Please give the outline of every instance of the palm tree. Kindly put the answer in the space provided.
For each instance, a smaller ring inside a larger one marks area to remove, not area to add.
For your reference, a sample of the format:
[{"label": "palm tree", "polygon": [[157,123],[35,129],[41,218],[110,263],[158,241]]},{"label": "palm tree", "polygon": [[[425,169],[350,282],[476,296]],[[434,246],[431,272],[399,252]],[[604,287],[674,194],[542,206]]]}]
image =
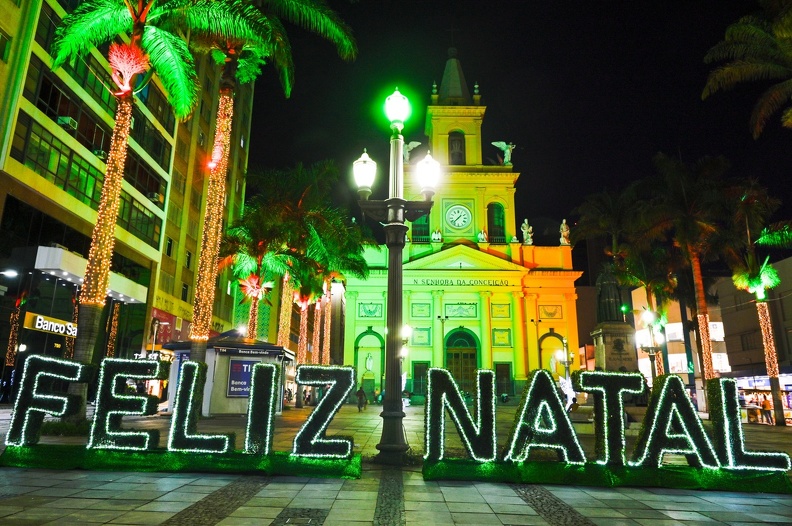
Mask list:
[{"label": "palm tree", "polygon": [[629,247],[625,242],[634,229],[636,217],[642,205],[637,194],[639,182],[631,185],[618,194],[607,190],[587,196],[582,204],[575,211],[579,218],[571,232],[573,241],[596,238],[606,236],[610,237],[610,247],[605,249],[605,253],[616,263],[625,258]]},{"label": "palm tree", "polygon": [[760,0],[761,10],[757,13],[746,16],[728,27],[724,39],[709,50],[704,59],[706,63],[724,63],[710,73],[702,94],[703,100],[718,91],[727,90],[746,82],[774,82],[757,100],[750,119],[750,131],[757,139],[764,129],[770,117],[785,107],[781,119],[783,126],[792,128],[792,109],[789,105],[792,98],[792,18],[788,3],[771,0]]},{"label": "palm tree", "polygon": [[[769,307],[766,300],[766,290],[776,287],[781,282],[776,270],[769,262],[769,255],[761,264],[756,252],[756,240],[751,232],[760,231],[763,224],[780,205],[779,201],[769,196],[766,188],[762,187],[755,181],[748,181],[733,188],[732,204],[733,222],[735,238],[727,258],[733,273],[732,279],[736,288],[754,293],[762,337],[766,367],[771,386],[776,425],[786,426],[779,377],[778,359]],[[771,244],[769,236],[762,239],[762,244]]]},{"label": "palm tree", "polygon": [[714,378],[711,341],[709,335],[709,316],[702,272],[702,262],[717,255],[723,223],[723,208],[722,177],[730,165],[725,159],[704,157],[692,166],[659,153],[654,160],[660,179],[659,193],[662,197],[662,202],[652,210],[654,215],[648,224],[647,235],[652,237],[656,231],[668,232],[674,244],[681,252],[691,269],[694,286],[698,326],[701,343],[701,351],[703,366],[703,377],[705,381]]},{"label": "palm tree", "polygon": [[217,272],[216,260],[218,255],[221,234],[223,205],[225,198],[225,180],[233,119],[233,102],[236,85],[254,81],[266,59],[271,59],[279,70],[281,82],[286,96],[290,95],[293,79],[293,66],[290,46],[284,29],[277,16],[282,16],[324,37],[336,45],[340,56],[348,60],[356,56],[356,46],[350,31],[332,10],[319,1],[288,1],[266,2],[261,10],[244,3],[244,19],[252,22],[251,28],[234,31],[223,31],[221,35],[209,35],[210,38],[198,38],[193,41],[195,48],[209,53],[222,68],[219,103],[216,121],[216,131],[211,158],[207,208],[199,257],[196,293],[191,330],[191,356],[193,360],[204,361],[211,322]]},{"label": "palm tree", "polygon": [[219,251],[221,256],[220,269],[231,265],[235,274],[238,278],[244,297],[243,301],[251,303],[247,338],[257,338],[258,310],[259,303],[273,287],[265,281],[268,276],[286,274],[294,263],[295,256],[289,249],[289,237],[296,227],[283,204],[272,203],[264,196],[257,196],[250,201],[242,216],[228,231],[225,235]]},{"label": "palm tree", "polygon": [[[153,0],[133,2],[122,0],[85,0],[70,14],[65,17],[57,30],[52,49],[54,70],[72,58],[84,55],[94,47],[111,42],[108,54],[117,103],[115,122],[96,222],[93,230],[86,271],[80,293],[79,316],[80,330],[74,349],[74,359],[84,363],[92,362],[102,311],[104,306],[115,239],[114,233],[120,202],[119,198],[122,184],[135,90],[157,74],[169,96],[169,100],[177,117],[184,118],[190,114],[197,100],[198,85],[192,58],[186,44],[173,30],[178,25],[190,28],[194,26],[199,33],[207,21],[222,20],[224,16],[236,16],[224,10],[224,3],[210,0],[167,0],[160,2]],[[85,400],[86,384],[75,384],[70,389]],[[119,44],[113,41],[121,35],[129,35],[129,41]]]}]

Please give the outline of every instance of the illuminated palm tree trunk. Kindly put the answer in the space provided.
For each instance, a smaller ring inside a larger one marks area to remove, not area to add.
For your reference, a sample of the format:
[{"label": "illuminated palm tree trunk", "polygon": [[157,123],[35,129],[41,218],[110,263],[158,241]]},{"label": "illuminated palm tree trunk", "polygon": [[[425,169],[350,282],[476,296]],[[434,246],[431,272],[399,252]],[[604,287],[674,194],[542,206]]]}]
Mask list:
[{"label": "illuminated palm tree trunk", "polygon": [[314,320],[312,339],[312,358],[311,362],[314,364],[320,364],[321,362],[320,338],[321,334],[322,308],[321,300],[315,303]]},{"label": "illuminated palm tree trunk", "polygon": [[325,365],[329,365],[330,361],[330,349],[331,327],[331,305],[330,296],[329,293],[324,303],[325,312],[323,317],[324,321],[324,335],[321,356],[321,364]]},{"label": "illuminated palm tree trunk", "polygon": [[703,380],[706,381],[714,378],[714,372],[712,360],[712,348],[710,338],[708,308],[706,302],[700,258],[697,252],[690,251],[690,259],[693,275],[696,302],[697,306],[697,318],[701,343],[701,355],[703,367]]},{"label": "illuminated palm tree trunk", "polygon": [[[233,89],[222,89],[220,95],[219,104],[217,112],[215,136],[211,159],[209,165],[210,171],[207,196],[207,203],[203,229],[193,310],[193,318],[190,331],[191,347],[191,361],[206,362],[206,348],[211,326],[218,268],[217,264],[222,227],[225,197],[225,181],[228,163],[233,116]],[[248,337],[255,338],[255,324],[251,332],[250,324],[257,320],[252,305],[248,331]],[[258,303],[254,300],[257,315]]]},{"label": "illuminated palm tree trunk", "polygon": [[247,331],[247,337],[251,339],[257,339],[257,332],[259,312],[259,300],[258,296],[254,296],[251,300],[251,305],[249,315]]},{"label": "illuminated palm tree trunk", "polygon": [[[296,360],[297,365],[305,364],[307,355],[307,338],[308,316],[308,306],[307,305],[301,305],[300,320],[300,328],[298,344],[298,350]],[[303,387],[300,385],[297,386],[297,394],[296,407],[300,408],[303,407]]]},{"label": "illuminated palm tree trunk", "polygon": [[288,274],[283,277],[280,304],[281,309],[278,326],[278,330],[277,345],[288,349],[291,326],[291,310],[293,290]]},{"label": "illuminated palm tree trunk", "polygon": [[778,358],[774,338],[772,324],[768,304],[764,301],[757,301],[756,303],[762,336],[763,342],[767,374],[770,380],[774,409],[774,416],[775,424],[779,426],[786,426],[783,405],[780,388]]},{"label": "illuminated palm tree trunk", "polygon": [[[96,223],[93,230],[84,280],[80,290],[78,319],[79,323],[78,335],[74,347],[74,360],[86,364],[92,363],[95,344],[99,336],[101,316],[106,297],[115,238],[114,234],[120,203],[120,196],[127,153],[127,143],[131,126],[133,99],[131,91],[127,96],[119,97],[112,140],[107,162],[107,168],[102,188]],[[70,383],[69,393],[81,396],[81,406],[76,415],[77,419],[84,418],[87,389],[87,383]]]}]

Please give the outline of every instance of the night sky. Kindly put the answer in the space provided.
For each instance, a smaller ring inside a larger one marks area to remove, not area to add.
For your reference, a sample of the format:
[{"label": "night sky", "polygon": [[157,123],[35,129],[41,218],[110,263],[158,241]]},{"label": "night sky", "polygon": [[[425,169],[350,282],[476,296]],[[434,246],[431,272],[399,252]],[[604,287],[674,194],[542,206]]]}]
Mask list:
[{"label": "night sky", "polygon": [[732,175],[757,178],[785,203],[774,219],[792,218],[792,197],[787,174],[792,165],[792,130],[782,128],[776,116],[757,142],[747,130],[751,108],[764,87],[752,84],[702,101],[701,94],[710,67],[701,60],[709,48],[722,39],[728,25],[757,8],[754,1],[722,0],[594,0],[567,2],[511,1],[390,1],[362,0],[358,3],[330,2],[356,33],[360,57],[349,64],[338,58],[330,44],[294,26],[286,25],[293,47],[296,80],[291,99],[285,99],[270,66],[257,83],[250,160],[251,167],[279,168],[331,158],[338,162],[345,185],[336,194],[337,201],[352,207],[355,197],[350,165],[366,147],[380,166],[374,197],[383,197],[387,187],[388,125],[381,109],[385,97],[396,85],[411,98],[414,113],[405,125],[405,139],[424,143],[414,154],[425,152],[424,113],[433,81],[440,82],[449,47],[456,46],[469,88],[478,80],[487,111],[483,126],[485,164],[493,162],[499,152],[490,142],[500,140],[515,142],[514,168],[522,174],[517,184],[517,219],[557,224],[590,193],[623,187],[627,182],[654,174],[651,159],[659,151],[693,162],[704,155],[725,155],[733,164]]}]

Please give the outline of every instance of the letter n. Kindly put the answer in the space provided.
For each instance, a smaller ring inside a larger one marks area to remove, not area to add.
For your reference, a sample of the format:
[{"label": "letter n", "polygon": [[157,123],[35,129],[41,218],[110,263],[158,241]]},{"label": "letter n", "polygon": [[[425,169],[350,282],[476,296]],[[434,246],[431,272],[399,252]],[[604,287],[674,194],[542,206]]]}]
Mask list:
[{"label": "letter n", "polygon": [[454,423],[469,456],[478,462],[488,462],[496,459],[495,400],[495,386],[493,370],[477,370],[476,419],[475,423],[467,407],[463,396],[449,371],[432,367],[428,372],[428,393],[425,412],[425,459],[434,461],[444,459],[444,436],[446,413],[446,408]]},{"label": "letter n", "polygon": [[39,355],[31,355],[26,359],[12,416],[5,443],[9,446],[26,446],[38,443],[40,436],[40,430],[45,414],[61,417],[76,413],[80,406],[81,397],[75,395],[59,394],[55,389],[54,382],[87,382],[91,375],[91,367],[69,360],[58,359]]},{"label": "letter n", "polygon": [[206,364],[192,361],[187,361],[182,364],[179,382],[175,399],[168,446],[168,451],[174,451],[204,453],[225,453],[233,449],[233,441],[231,435],[221,434],[198,434],[197,429],[197,424],[200,412],[206,375]]}]

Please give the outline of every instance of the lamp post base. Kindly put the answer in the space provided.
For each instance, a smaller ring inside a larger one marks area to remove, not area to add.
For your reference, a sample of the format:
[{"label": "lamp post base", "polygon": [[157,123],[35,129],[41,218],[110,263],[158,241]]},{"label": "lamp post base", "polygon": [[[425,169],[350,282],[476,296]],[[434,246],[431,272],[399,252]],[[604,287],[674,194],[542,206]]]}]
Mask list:
[{"label": "lamp post base", "polygon": [[375,463],[390,465],[406,465],[406,454],[409,449],[409,445],[405,441],[403,426],[402,424],[405,414],[402,410],[383,410],[380,415],[383,420],[383,428],[381,442],[375,446],[380,451],[373,459]]}]

